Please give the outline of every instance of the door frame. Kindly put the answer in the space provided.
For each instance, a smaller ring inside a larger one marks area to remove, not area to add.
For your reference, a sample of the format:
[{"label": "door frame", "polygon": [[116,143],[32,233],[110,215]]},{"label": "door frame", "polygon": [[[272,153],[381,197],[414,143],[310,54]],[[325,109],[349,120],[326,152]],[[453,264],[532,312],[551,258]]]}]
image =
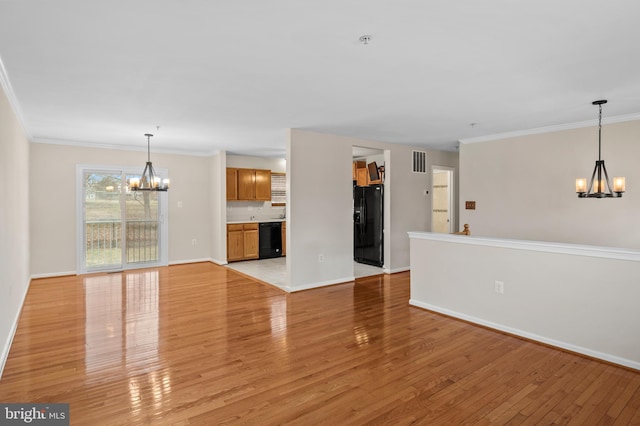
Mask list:
[{"label": "door frame", "polygon": [[[448,184],[449,192],[449,228],[448,233],[456,232],[457,230],[456,216],[455,189],[455,167],[432,165],[430,178],[433,187],[433,175],[437,170],[448,172],[449,178]],[[433,196],[432,198],[430,216],[431,218],[430,229],[433,230]],[[432,186],[432,195],[434,192]]]},{"label": "door frame", "polygon": [[[76,171],[76,268],[78,274],[82,274],[98,272],[115,272],[125,270],[138,269],[168,265],[168,192],[162,192],[163,196],[159,197],[158,205],[159,209],[158,216],[160,233],[159,234],[159,257],[157,262],[149,262],[133,264],[127,264],[125,261],[120,267],[114,268],[106,268],[98,270],[91,269],[87,270],[85,263],[85,251],[84,242],[86,242],[84,224],[84,175],[85,171],[91,171],[111,173],[118,173],[128,175],[139,175],[141,172],[141,168],[129,166],[121,166],[89,164],[76,164]],[[154,168],[154,170],[159,177],[164,178],[168,177],[168,168]]]}]

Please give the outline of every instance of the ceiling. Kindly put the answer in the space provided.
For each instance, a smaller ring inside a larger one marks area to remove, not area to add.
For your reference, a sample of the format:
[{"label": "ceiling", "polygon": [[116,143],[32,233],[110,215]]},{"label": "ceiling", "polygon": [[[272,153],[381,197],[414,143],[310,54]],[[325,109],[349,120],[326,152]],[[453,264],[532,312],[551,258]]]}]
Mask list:
[{"label": "ceiling", "polygon": [[[635,45],[640,38],[640,1],[552,0],[525,1],[509,0],[392,0],[240,0],[115,0],[100,2],[81,0],[0,0],[0,80],[7,86],[32,141],[147,149],[144,133],[153,132],[152,150],[204,154],[225,150],[238,154],[282,156],[286,148],[286,128],[298,128],[381,141],[455,151],[457,140],[597,119],[593,99],[609,99],[602,114],[609,117],[640,113],[640,58]],[[358,40],[365,33],[372,37],[366,46]]]}]

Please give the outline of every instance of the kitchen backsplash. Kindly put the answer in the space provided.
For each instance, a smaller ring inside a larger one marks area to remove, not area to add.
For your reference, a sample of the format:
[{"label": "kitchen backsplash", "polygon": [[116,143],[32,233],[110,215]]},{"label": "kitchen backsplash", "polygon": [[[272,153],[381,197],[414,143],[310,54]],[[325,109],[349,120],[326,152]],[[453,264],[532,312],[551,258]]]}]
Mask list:
[{"label": "kitchen backsplash", "polygon": [[234,201],[227,204],[227,222],[246,221],[256,220],[257,221],[263,220],[280,219],[284,218],[286,213],[286,206],[272,206],[271,202],[249,201]]}]

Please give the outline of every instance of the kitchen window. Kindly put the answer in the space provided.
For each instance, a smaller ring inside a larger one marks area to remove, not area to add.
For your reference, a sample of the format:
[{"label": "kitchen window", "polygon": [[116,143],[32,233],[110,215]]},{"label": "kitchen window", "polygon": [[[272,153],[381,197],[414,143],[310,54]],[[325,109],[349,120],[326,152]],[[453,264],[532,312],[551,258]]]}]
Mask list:
[{"label": "kitchen window", "polygon": [[271,177],[271,198],[272,206],[282,206],[286,205],[286,173],[280,173],[272,172]]}]

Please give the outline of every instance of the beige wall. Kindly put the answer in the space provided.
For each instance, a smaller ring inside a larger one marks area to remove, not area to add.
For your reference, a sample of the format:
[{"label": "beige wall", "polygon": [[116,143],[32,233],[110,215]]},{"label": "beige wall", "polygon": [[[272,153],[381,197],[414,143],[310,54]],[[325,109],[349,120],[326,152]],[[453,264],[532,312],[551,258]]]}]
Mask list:
[{"label": "beige wall", "polygon": [[[595,251],[589,246],[566,245],[561,243],[535,244],[526,241],[502,240],[441,234],[411,236],[411,304],[566,349],[634,368],[640,370],[640,341],[638,337],[640,288],[637,281],[640,274],[640,250]],[[504,294],[495,293],[495,280],[504,283]]]},{"label": "beige wall", "polygon": [[209,195],[211,207],[211,232],[210,240],[211,252],[211,260],[216,263],[222,265],[227,264],[226,235],[226,156],[225,152],[219,152],[210,157],[210,164],[211,184],[209,190]]},{"label": "beige wall", "polygon": [[532,240],[551,241],[633,248],[640,248],[640,234],[635,231],[637,215],[640,210],[640,168],[637,163],[640,158],[640,120],[603,125],[602,134],[603,147],[602,155],[611,176],[626,176],[627,191],[621,199],[578,199],[575,190],[575,178],[590,178],[597,156],[597,126],[463,145],[460,150],[460,202],[463,207],[465,200],[476,200],[476,211],[461,210],[460,217],[461,223],[469,223],[473,235]]},{"label": "beige wall", "polygon": [[[289,199],[287,207],[287,263],[289,271],[290,288],[294,290],[343,280],[353,276],[353,241],[352,146],[358,146],[385,150],[385,269],[390,272],[409,269],[409,246],[408,231],[429,231],[431,222],[431,198],[424,195],[424,189],[430,189],[430,175],[432,164],[458,169],[458,154],[450,152],[428,151],[428,174],[416,174],[411,172],[412,162],[411,152],[414,147],[292,129],[290,131],[287,164],[287,176],[289,184]],[[319,262],[319,254],[324,255],[324,262]]]},{"label": "beige wall", "polygon": [[29,265],[29,150],[29,143],[18,118],[15,114],[5,94],[4,90],[0,89],[0,352],[0,378],[2,372],[28,287],[30,278]]},{"label": "beige wall", "polygon": [[249,168],[269,170],[273,172],[286,173],[286,162],[284,158],[264,157],[247,156],[237,155],[232,155],[226,154],[226,161],[227,167],[245,168]]},{"label": "beige wall", "polygon": [[[31,236],[31,273],[36,276],[76,272],[76,164],[85,164],[140,167],[140,173],[146,160],[146,152],[111,150],[62,145],[31,144],[30,170]],[[171,190],[160,196],[166,196],[168,200],[169,231],[168,242],[170,263],[198,260],[209,260],[211,256],[212,226],[212,204],[208,190],[212,177],[211,158],[194,156],[152,153],[152,160],[155,167],[168,169],[171,180]],[[192,239],[197,239],[197,245],[192,245]],[[177,207],[180,200],[183,207]]]},{"label": "beige wall", "polygon": [[[287,196],[287,266],[290,291],[351,280],[353,276],[352,197],[352,146],[340,137],[296,130],[290,130],[287,153],[287,179],[289,186]],[[319,262],[319,255],[324,256],[324,262]]]}]

